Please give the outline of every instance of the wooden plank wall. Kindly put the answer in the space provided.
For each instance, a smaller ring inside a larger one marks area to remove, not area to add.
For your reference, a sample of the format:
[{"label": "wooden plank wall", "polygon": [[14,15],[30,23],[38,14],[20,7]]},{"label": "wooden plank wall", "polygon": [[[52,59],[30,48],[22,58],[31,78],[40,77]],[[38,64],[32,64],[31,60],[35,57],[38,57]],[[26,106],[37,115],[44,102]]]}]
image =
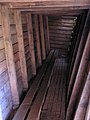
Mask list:
[{"label": "wooden plank wall", "polygon": [[16,23],[15,25],[14,13],[10,11],[9,15],[10,17],[9,16],[10,21],[10,25],[11,37],[13,49],[13,53],[14,57],[15,67],[17,79],[18,90],[19,92],[19,96],[21,96],[23,91],[23,87],[22,78],[21,69],[20,62],[19,49],[17,38]]},{"label": "wooden plank wall", "polygon": [[[30,79],[35,75],[37,70],[42,64],[43,59],[42,58],[42,51],[41,47],[42,47],[40,35],[41,34],[40,29],[40,20],[38,23],[36,20],[35,15],[32,15],[30,15],[30,13],[26,12],[22,12],[15,10],[11,10],[6,7],[6,6],[1,7],[0,5],[0,112],[1,110],[0,116],[0,120],[2,120],[7,119],[12,109],[18,107],[20,103],[20,99],[23,94],[24,91],[28,89]],[[38,29],[35,25],[35,20],[38,24]],[[39,15],[36,15],[38,20],[39,20]],[[34,20],[33,17],[33,16],[34,16]],[[38,32],[35,31],[37,30]],[[30,26],[30,30],[29,28]]]},{"label": "wooden plank wall", "polygon": [[49,19],[49,24],[50,38],[50,48],[53,49],[60,49],[61,56],[63,53],[63,55],[67,55],[70,50],[71,41],[74,25],[75,27],[75,21],[76,23],[75,18],[77,17],[70,16],[64,15],[66,16],[50,16]]},{"label": "wooden plank wall", "polygon": [[21,16],[22,22],[23,36],[24,44],[25,56],[27,68],[28,79],[29,81],[32,76],[32,71],[31,64],[30,60],[31,62],[30,57],[29,44],[28,30],[27,23],[27,17],[26,13],[22,13]]},{"label": "wooden plank wall", "polygon": [[[90,87],[90,9],[86,14],[86,20],[85,18],[84,28],[80,31],[82,31],[81,34],[82,32],[80,39],[79,37],[80,41],[79,46],[78,46],[76,55],[74,64],[72,70],[71,75],[69,81],[68,91],[67,98],[67,109],[66,120],[73,120],[71,119],[77,120],[81,120],[87,119],[88,120],[90,119],[87,116],[89,113],[88,109],[90,96],[90,89],[89,91]],[[85,115],[86,117],[86,119],[85,119]],[[86,113],[87,110],[87,115]],[[81,25],[80,26],[81,28]]]},{"label": "wooden plank wall", "polygon": [[2,24],[2,19],[1,10],[0,13],[0,105],[1,111],[3,114],[2,113],[2,118],[0,117],[1,120],[3,119],[1,118],[5,119],[6,115],[7,117],[9,113],[12,109],[12,101],[11,92],[9,78],[7,67],[6,61],[5,48],[3,35]]}]

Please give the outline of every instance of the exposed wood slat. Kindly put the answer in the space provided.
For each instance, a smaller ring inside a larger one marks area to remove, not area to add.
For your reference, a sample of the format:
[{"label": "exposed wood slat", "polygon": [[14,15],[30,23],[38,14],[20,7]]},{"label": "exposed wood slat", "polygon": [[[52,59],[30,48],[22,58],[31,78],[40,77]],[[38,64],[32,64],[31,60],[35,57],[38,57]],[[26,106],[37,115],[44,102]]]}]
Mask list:
[{"label": "exposed wood slat", "polygon": [[26,96],[23,102],[15,115],[13,119],[14,120],[24,120],[29,109],[30,109],[32,102],[33,99],[38,89],[42,79],[47,68],[49,64],[52,57],[54,51],[52,50],[46,60],[41,69],[39,73],[36,77],[33,83]]},{"label": "exposed wood slat", "polygon": [[43,23],[43,16],[41,15],[39,15],[40,26],[40,30],[41,42],[42,53],[42,57],[44,61],[46,57],[45,47],[45,43],[44,34],[44,30],[43,26],[44,28]]},{"label": "exposed wood slat", "polygon": [[20,11],[14,11],[15,19],[16,26],[17,36],[18,44],[19,48],[18,46],[19,50],[20,62],[22,77],[23,85],[24,89],[27,89],[28,87],[28,82],[27,75],[26,62],[25,57],[24,44],[23,37],[22,28],[21,15]]},{"label": "exposed wood slat", "polygon": [[36,66],[35,57],[34,44],[33,34],[32,21],[32,17],[30,13],[28,13],[27,18],[27,23],[28,31],[29,45],[30,58],[32,59],[30,59],[31,61],[32,74],[35,75],[36,73]]},{"label": "exposed wood slat", "polygon": [[48,16],[45,17],[46,22],[46,26],[47,36],[46,42],[47,46],[47,54],[50,50],[50,39],[49,34],[50,36],[49,31],[49,27],[48,20]]},{"label": "exposed wood slat", "polygon": [[31,120],[29,119],[34,120],[39,120],[40,116],[41,109],[44,101],[47,89],[50,83],[51,74],[52,74],[53,65],[55,58],[55,56],[56,52],[55,52],[52,58],[47,71],[44,78],[41,86],[38,93],[33,105],[32,106],[32,107],[28,115],[27,120]]},{"label": "exposed wood slat", "polygon": [[10,83],[12,95],[12,98],[14,107],[18,106],[19,104],[19,97],[17,85],[17,79],[16,74],[14,61],[13,50],[11,40],[10,30],[9,17],[9,12],[7,7],[5,6],[3,6],[1,10],[2,14],[2,25],[3,29],[4,41],[5,49],[6,59],[8,71]]},{"label": "exposed wood slat", "polygon": [[34,15],[34,19],[35,27],[36,38],[36,42],[37,52],[37,57],[39,66],[41,66],[42,62],[41,58],[41,54],[40,43],[39,31],[38,26],[39,28],[38,21],[38,16],[36,15]]}]

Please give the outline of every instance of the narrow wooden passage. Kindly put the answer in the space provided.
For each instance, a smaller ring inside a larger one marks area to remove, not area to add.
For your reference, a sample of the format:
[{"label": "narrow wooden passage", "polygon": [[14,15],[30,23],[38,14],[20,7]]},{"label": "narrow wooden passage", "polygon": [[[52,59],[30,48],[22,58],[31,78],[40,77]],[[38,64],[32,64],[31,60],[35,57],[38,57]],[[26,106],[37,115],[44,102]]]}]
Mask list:
[{"label": "narrow wooden passage", "polygon": [[44,103],[41,114],[40,119],[41,120],[65,120],[65,105],[66,101],[65,103],[66,85],[66,74],[67,64],[64,58],[59,58],[61,59],[56,59],[54,64],[53,73],[51,79],[50,87],[49,87],[45,102]]}]

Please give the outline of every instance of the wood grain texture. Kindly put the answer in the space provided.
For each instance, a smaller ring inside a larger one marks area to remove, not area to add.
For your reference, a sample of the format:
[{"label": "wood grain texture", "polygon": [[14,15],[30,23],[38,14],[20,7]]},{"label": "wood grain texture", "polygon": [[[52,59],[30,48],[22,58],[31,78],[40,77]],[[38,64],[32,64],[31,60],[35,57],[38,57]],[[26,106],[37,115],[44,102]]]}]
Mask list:
[{"label": "wood grain texture", "polygon": [[14,107],[18,106],[19,104],[19,97],[17,85],[17,81],[15,67],[14,58],[13,54],[13,50],[11,40],[10,28],[9,17],[9,11],[7,7],[5,6],[6,7],[2,7],[1,11],[2,15],[2,21],[3,33],[5,49],[6,59],[8,71],[10,83],[12,95],[12,98]]},{"label": "wood grain texture", "polygon": [[23,33],[22,28],[21,15],[20,11],[14,11],[15,19],[16,26],[17,36],[18,44],[19,48],[18,46],[19,50],[20,62],[22,77],[23,85],[24,89],[27,89],[28,87],[28,82],[27,73],[26,64],[25,55],[24,46],[23,35],[22,31]]}]

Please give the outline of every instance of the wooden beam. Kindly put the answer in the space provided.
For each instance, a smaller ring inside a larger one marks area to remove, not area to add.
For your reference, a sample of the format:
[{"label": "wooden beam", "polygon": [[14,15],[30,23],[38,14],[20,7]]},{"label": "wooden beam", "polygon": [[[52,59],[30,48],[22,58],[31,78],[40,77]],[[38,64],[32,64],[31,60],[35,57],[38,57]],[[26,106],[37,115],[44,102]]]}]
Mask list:
[{"label": "wooden beam", "polygon": [[28,13],[27,16],[27,25],[28,31],[29,45],[30,56],[31,62],[32,74],[35,75],[36,75],[36,63],[35,58],[34,45],[33,33],[32,22],[32,18],[30,13]]},{"label": "wooden beam", "polygon": [[46,58],[45,45],[44,32],[43,20],[43,16],[41,15],[39,15],[40,26],[40,30],[41,42],[42,54],[42,59],[45,60]]},{"label": "wooden beam", "polygon": [[[84,31],[79,34],[83,34],[79,36],[78,35],[78,39],[80,39],[80,42],[78,48],[76,57],[73,68],[72,73],[70,79],[69,87],[68,92],[68,101],[69,101],[71,94],[72,90],[75,80],[79,66],[82,55],[86,41],[88,35],[89,27],[90,21],[89,23],[90,19],[90,10],[87,16],[85,24],[83,30]],[[81,36],[81,38],[79,37]],[[81,28],[81,30],[82,30],[82,29]]]},{"label": "wooden beam", "polygon": [[50,42],[49,31],[49,27],[48,20],[48,16],[45,17],[46,21],[46,25],[47,37],[47,41],[46,39],[47,45],[47,52],[51,51],[50,50]]},{"label": "wooden beam", "polygon": [[17,36],[19,51],[20,63],[22,76],[23,86],[24,89],[27,89],[28,87],[28,83],[27,70],[26,62],[25,55],[24,45],[23,34],[22,25],[21,16],[21,12],[16,10],[14,12],[16,26]]},{"label": "wooden beam", "polygon": [[3,3],[7,2],[8,3],[9,2],[10,3],[10,7],[13,8],[31,8],[31,9],[36,7],[39,8],[48,8],[52,7],[53,8],[57,8],[57,6],[60,10],[62,8],[65,9],[63,8],[72,9],[88,9],[90,6],[90,1],[88,0],[82,0],[84,1],[80,0],[79,1],[73,0],[55,0],[57,1],[53,0],[54,1],[50,0],[1,0],[0,2],[4,2]]},{"label": "wooden beam", "polygon": [[13,103],[13,107],[17,107],[19,105],[20,101],[19,100],[19,96],[17,84],[17,80],[15,66],[14,59],[13,50],[11,38],[10,30],[9,15],[9,10],[6,6],[2,6],[1,10],[2,22],[3,35],[5,48],[6,59],[8,72],[10,82],[12,97]]},{"label": "wooden beam", "polygon": [[[74,119],[75,120],[84,120],[85,119],[85,115],[87,110],[89,100],[90,94],[90,71],[89,71],[85,85],[82,93],[78,107],[76,111],[76,113]],[[82,116],[82,117],[81,118],[81,116]]]},{"label": "wooden beam", "polygon": [[[78,32],[77,38],[76,38],[77,40],[76,40],[76,45],[75,45],[75,48],[73,53],[72,60],[70,64],[71,64],[70,71],[69,71],[69,77],[68,77],[68,80],[70,79],[69,87],[68,87],[68,101],[69,101],[69,98],[71,93],[71,90],[72,90],[72,84],[73,84],[72,80],[71,79],[72,79],[72,76],[74,74],[74,72],[72,72],[73,71],[73,66],[75,61],[76,55],[77,54],[77,50],[78,50],[79,44],[80,43],[80,39],[82,35],[83,29],[85,24],[85,20],[86,20],[86,12],[85,13],[83,13],[82,17],[80,19],[82,19],[82,20],[80,20],[80,25],[79,25],[79,32]],[[72,73],[72,74],[71,74]],[[73,76],[74,77],[74,76]],[[71,78],[71,79],[70,78]]]},{"label": "wooden beam", "polygon": [[36,10],[32,9],[34,10],[26,9],[21,9],[19,10],[26,12],[24,11],[28,11],[32,13],[33,14],[40,14],[45,15],[54,16],[67,15],[71,15],[69,16],[74,15],[75,15],[75,16],[80,14],[83,10],[52,10],[54,9],[49,10],[43,9],[45,10]]},{"label": "wooden beam", "polygon": [[34,15],[34,19],[35,27],[36,39],[36,43],[37,53],[38,65],[41,66],[42,62],[41,58],[41,54],[40,43],[40,38],[39,33],[40,35],[39,30],[38,19],[38,15]]},{"label": "wooden beam", "polygon": [[[76,103],[77,99],[80,94],[80,90],[82,90],[80,88],[82,85],[84,81],[84,78],[87,67],[89,62],[90,54],[90,30],[88,36],[88,37],[86,41],[85,47],[83,53],[79,67],[76,77],[74,85],[71,96],[67,111],[67,115],[66,120],[71,120],[73,116],[72,116],[75,111],[74,112],[74,108],[77,108]],[[89,13],[88,15],[90,15],[90,10]],[[90,23],[89,24],[90,26]]]}]

